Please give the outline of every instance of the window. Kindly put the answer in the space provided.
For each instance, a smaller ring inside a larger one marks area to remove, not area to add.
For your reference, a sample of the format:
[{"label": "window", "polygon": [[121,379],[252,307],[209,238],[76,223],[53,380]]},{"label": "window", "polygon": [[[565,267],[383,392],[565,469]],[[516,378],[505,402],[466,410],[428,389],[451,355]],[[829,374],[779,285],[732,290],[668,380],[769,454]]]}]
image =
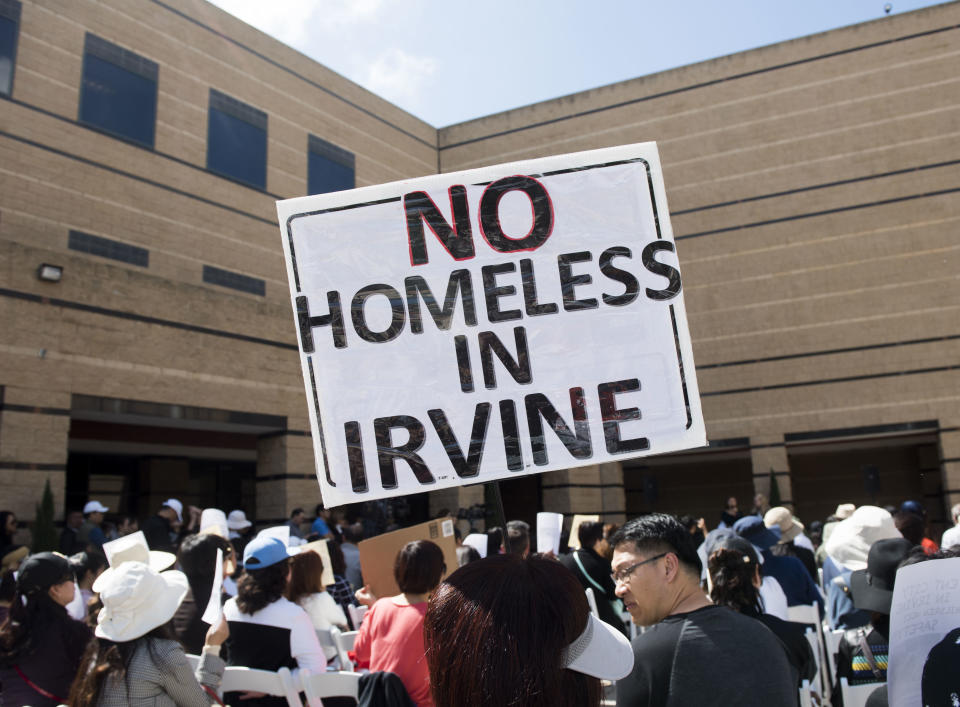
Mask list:
[{"label": "window", "polygon": [[10,96],[12,92],[13,80],[21,6],[19,0],[0,0],[0,95]]},{"label": "window", "polygon": [[88,33],[86,37],[80,100],[79,121],[87,125],[152,148],[154,144],[156,113],[158,64]]},{"label": "window", "polygon": [[208,265],[203,265],[203,281],[209,283],[261,296],[265,295],[265,280],[233,272]]},{"label": "window", "polygon": [[208,128],[207,168],[218,174],[261,189],[266,189],[267,123],[267,114],[218,91],[210,89]]},{"label": "window", "polygon": [[352,153],[310,134],[308,141],[308,194],[318,194],[355,188],[355,159]]},{"label": "window", "polygon": [[149,251],[144,248],[97,236],[78,231],[72,230],[69,232],[68,247],[71,249],[143,267],[149,267]]}]

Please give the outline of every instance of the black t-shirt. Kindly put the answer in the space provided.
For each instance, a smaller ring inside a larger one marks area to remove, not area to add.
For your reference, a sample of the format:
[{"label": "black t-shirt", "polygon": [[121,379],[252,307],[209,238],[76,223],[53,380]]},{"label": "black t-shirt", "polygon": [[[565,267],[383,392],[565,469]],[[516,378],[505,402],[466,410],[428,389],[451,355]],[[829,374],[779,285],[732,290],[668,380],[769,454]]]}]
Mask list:
[{"label": "black t-shirt", "polygon": [[632,643],[635,657],[633,672],[617,683],[617,707],[685,707],[691,705],[699,707],[729,707],[734,704],[743,707],[792,707],[797,701],[796,685],[782,644],[763,624],[724,607],[709,606],[694,611],[670,616],[635,639]]}]

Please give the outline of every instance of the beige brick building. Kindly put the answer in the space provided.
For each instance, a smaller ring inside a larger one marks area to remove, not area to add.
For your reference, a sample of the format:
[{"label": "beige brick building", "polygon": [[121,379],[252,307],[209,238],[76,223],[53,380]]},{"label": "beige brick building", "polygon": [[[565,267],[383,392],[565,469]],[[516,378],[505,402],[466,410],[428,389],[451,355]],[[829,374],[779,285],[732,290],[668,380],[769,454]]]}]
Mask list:
[{"label": "beige brick building", "polygon": [[[731,493],[747,508],[754,490],[768,491],[772,471],[781,496],[805,519],[824,518],[839,501],[896,503],[909,497],[923,501],[935,525],[960,498],[960,77],[960,3],[951,3],[643,77],[437,130],[201,0],[0,0],[0,505],[29,520],[45,480],[50,479],[60,512],[95,496],[122,514],[146,516],[170,494],[191,503],[245,508],[263,522],[285,518],[290,509],[319,501],[287,284],[273,206],[278,198],[650,139],[659,144],[678,245],[710,449],[502,483],[508,516],[532,516],[538,509],[601,513],[610,521],[653,508],[706,515],[711,526]],[[482,486],[409,499],[410,519],[483,502]],[[38,277],[43,263],[63,268],[56,283]]]}]

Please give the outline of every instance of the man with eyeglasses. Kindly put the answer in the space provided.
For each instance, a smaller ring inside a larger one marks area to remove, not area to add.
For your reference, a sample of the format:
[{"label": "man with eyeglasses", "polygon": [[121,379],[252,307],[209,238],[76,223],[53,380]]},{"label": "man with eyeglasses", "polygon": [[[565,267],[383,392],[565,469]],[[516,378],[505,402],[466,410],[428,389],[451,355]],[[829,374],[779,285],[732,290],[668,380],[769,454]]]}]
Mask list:
[{"label": "man with eyeglasses", "polygon": [[727,707],[732,704],[761,707],[797,704],[797,693],[783,644],[762,623],[727,608],[713,605],[700,587],[701,563],[686,528],[672,515],[652,514],[629,521],[609,539],[614,548],[611,574],[618,594],[635,623],[648,628],[632,642],[635,658],[632,674],[617,682],[617,707],[655,706],[680,707],[686,705]]}]

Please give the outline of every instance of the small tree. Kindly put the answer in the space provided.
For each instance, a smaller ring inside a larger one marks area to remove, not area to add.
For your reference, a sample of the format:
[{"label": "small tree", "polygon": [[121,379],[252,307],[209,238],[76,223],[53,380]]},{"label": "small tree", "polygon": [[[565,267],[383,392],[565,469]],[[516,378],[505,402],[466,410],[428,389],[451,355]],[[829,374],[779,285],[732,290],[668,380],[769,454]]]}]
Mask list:
[{"label": "small tree", "polygon": [[773,469],[771,466],[769,474],[770,482],[769,496],[768,498],[770,507],[777,507],[781,505],[781,498],[777,480]]},{"label": "small tree", "polygon": [[49,477],[46,482],[41,502],[36,505],[36,513],[33,533],[32,552],[58,551],[58,539],[57,530],[54,523],[54,502]]}]

